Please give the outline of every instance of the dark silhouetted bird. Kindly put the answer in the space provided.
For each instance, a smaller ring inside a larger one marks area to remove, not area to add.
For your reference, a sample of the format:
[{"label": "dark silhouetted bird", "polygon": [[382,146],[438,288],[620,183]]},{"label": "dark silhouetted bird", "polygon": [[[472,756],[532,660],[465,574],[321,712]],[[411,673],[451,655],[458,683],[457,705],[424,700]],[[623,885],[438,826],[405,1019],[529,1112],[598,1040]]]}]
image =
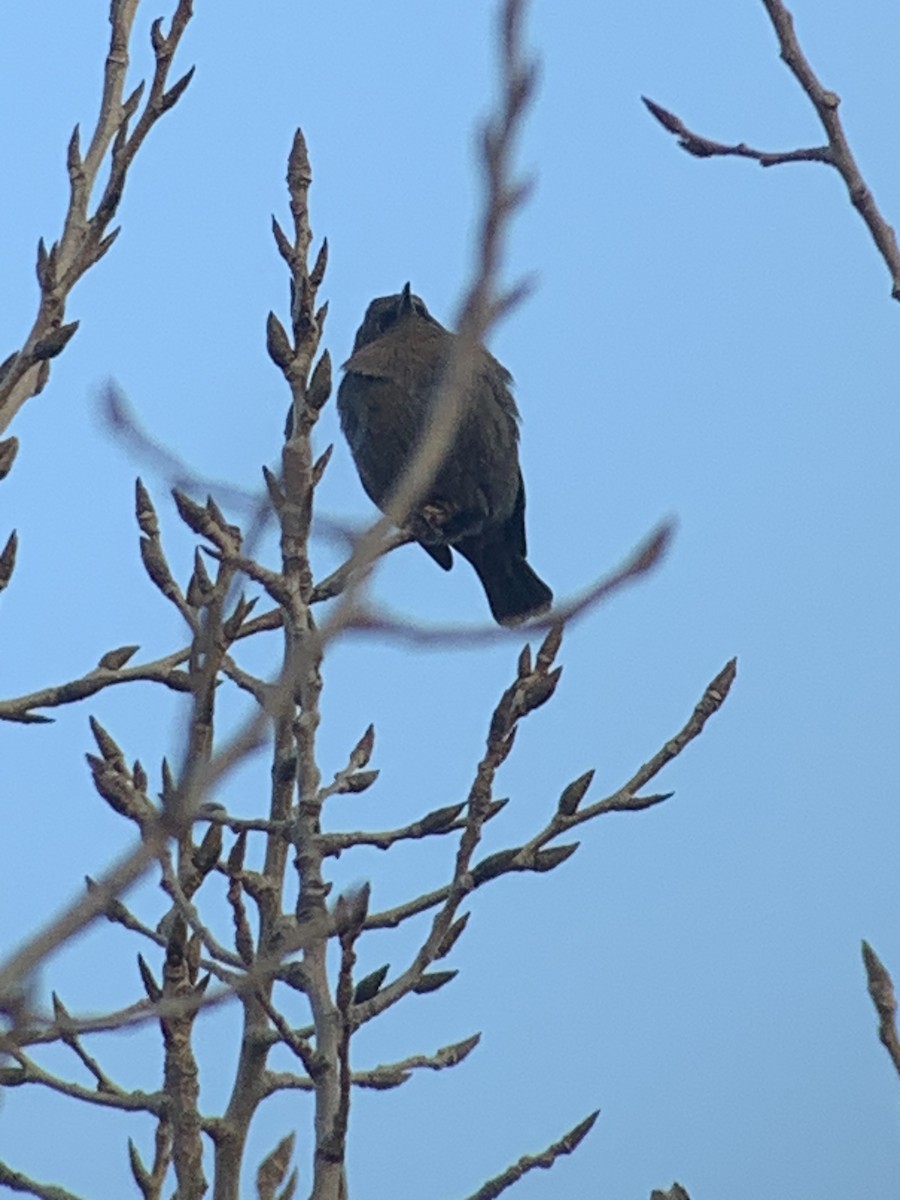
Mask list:
[{"label": "dark silhouetted bird", "polygon": [[[404,526],[444,570],[451,569],[453,548],[472,564],[483,586],[494,618],[502,625],[513,625],[549,609],[553,593],[526,562],[525,494],[518,458],[518,412],[510,391],[511,375],[483,346],[478,346],[459,426],[436,476]],[[407,283],[402,293],[373,300],[357,333],[336,399],[341,423],[366,493],[383,511],[426,430],[432,400],[457,337],[434,319]]]}]

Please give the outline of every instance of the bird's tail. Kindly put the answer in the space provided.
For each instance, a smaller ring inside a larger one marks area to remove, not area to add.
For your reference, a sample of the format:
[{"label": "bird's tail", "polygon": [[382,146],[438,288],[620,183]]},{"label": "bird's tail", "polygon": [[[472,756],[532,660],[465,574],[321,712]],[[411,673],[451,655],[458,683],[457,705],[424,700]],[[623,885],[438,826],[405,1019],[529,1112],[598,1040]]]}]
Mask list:
[{"label": "bird's tail", "polygon": [[553,593],[522,556],[502,542],[486,543],[474,540],[455,543],[455,548],[472,564],[483,586],[494,618],[500,625],[513,626],[547,611],[552,603]]}]

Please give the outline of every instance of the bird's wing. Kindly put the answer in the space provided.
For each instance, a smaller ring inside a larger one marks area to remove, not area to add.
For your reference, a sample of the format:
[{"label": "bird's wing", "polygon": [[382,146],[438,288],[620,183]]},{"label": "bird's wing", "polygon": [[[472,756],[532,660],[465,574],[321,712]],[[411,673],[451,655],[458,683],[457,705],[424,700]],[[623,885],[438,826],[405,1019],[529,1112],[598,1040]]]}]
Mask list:
[{"label": "bird's wing", "polygon": [[448,350],[448,343],[451,335],[439,325],[421,322],[416,327],[414,341],[408,338],[403,327],[391,331],[356,351],[343,365],[345,372],[371,378],[387,380],[403,391],[420,405],[429,398],[437,380]]},{"label": "bird's wing", "polygon": [[520,416],[515,400],[510,389],[513,382],[510,372],[504,367],[486,350],[482,348],[483,359],[479,365],[479,374],[487,385],[495,401],[507,420],[515,438],[518,439],[518,424]]}]

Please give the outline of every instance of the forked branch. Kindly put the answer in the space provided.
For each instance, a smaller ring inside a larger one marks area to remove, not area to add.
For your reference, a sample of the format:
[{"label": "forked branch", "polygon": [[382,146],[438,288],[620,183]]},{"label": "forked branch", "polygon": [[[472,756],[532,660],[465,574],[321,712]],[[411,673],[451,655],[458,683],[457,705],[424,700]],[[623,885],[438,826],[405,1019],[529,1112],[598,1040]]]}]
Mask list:
[{"label": "forked branch", "polygon": [[666,130],[675,135],[684,150],[697,157],[737,156],[752,159],[767,167],[793,162],[821,162],[834,168],[844,181],[851,202],[858,211],[891,275],[893,299],[900,301],[900,255],[894,230],[882,214],[857,164],[839,116],[840,97],[822,84],[803,51],[796,33],[792,15],[782,0],[762,0],[778,39],[781,57],[814,107],[827,139],[825,145],[784,151],[764,151],[752,148],[743,142],[730,144],[712,140],[689,129],[680,118],[653,101],[644,98],[645,105]]}]

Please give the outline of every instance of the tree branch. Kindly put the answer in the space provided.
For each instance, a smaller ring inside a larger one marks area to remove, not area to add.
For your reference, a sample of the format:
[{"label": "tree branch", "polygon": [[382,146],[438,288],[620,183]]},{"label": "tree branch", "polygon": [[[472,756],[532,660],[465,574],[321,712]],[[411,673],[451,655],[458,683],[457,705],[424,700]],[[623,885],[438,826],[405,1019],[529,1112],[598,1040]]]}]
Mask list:
[{"label": "tree branch", "polygon": [[[81,158],[78,125],[74,130],[68,147],[69,201],[60,239],[47,250],[42,238],[38,248],[37,269],[40,292],[38,313],[23,346],[6,362],[0,376],[0,433],[5,429],[25,402],[44,388],[50,374],[50,360],[60,354],[76,331],[78,322],[63,325],[67,300],[74,285],[110,248],[119,230],[106,233],[121,201],[130,167],[143,140],[163,114],[177,102],[190,81],[192,70],[167,90],[169,69],[192,12],[192,0],[178,0],[167,37],[163,35],[161,19],[155,22],[151,33],[156,66],[148,96],[131,135],[127,128],[138,109],[144,89],[143,83],[123,100],[130,36],[140,0],[112,0],[110,8],[111,37],[105,68],[100,110],[87,153]],[[89,202],[101,168],[109,155],[110,175],[92,215],[88,215]]]},{"label": "tree branch", "polygon": [[896,1023],[897,1003],[892,978],[873,949],[867,942],[862,942],[862,954],[867,976],[868,989],[879,1019],[879,1037],[890,1057],[896,1071],[900,1076],[900,1039],[898,1035]]},{"label": "tree branch", "polygon": [[699,158],[733,155],[754,159],[765,167],[800,161],[822,162],[835,168],[845,183],[850,199],[869,231],[877,248],[891,275],[893,299],[900,301],[900,255],[894,231],[882,215],[855,159],[838,114],[840,96],[823,86],[805,55],[796,34],[792,15],[781,0],[762,0],[778,39],[781,57],[812,104],[827,137],[825,146],[782,152],[766,152],[752,149],[743,143],[732,145],[713,141],[690,131],[678,117],[654,102],[644,98],[644,103],[665,129],[679,137],[679,146]]},{"label": "tree branch", "polygon": [[543,1151],[536,1155],[526,1155],[501,1174],[488,1181],[473,1193],[466,1200],[493,1200],[534,1168],[549,1169],[562,1156],[572,1153],[592,1128],[599,1114],[597,1110]]}]

